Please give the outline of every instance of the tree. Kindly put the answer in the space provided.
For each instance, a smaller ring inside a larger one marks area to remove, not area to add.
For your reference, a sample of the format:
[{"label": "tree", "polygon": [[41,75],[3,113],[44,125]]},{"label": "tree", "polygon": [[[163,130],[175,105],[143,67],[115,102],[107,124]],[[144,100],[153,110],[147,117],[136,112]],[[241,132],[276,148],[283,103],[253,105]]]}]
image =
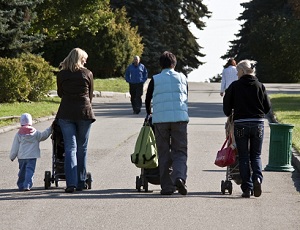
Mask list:
[{"label": "tree", "polygon": [[264,82],[297,82],[300,78],[300,70],[296,64],[300,61],[299,53],[300,49],[300,43],[299,39],[300,33],[300,22],[294,16],[297,11],[294,9],[292,4],[288,4],[283,0],[266,0],[262,1],[258,0],[252,0],[252,2],[240,4],[246,9],[238,19],[239,20],[245,20],[245,22],[237,35],[238,39],[231,41],[231,46],[227,53],[222,58],[234,57],[238,61],[245,59],[252,59],[257,61],[257,75],[260,80]]},{"label": "tree", "polygon": [[49,0],[45,0],[43,4],[38,7],[38,19],[34,26],[35,30],[41,32],[48,37],[43,48],[35,52],[43,52],[43,57],[56,67],[73,47],[80,47],[88,52],[89,56],[87,66],[94,73],[95,77],[107,78],[108,77],[118,77],[123,75],[124,68],[128,65],[131,60],[131,56],[135,54],[141,54],[143,50],[143,46],[141,43],[141,38],[137,33],[137,29],[130,26],[125,11],[121,9],[115,12],[112,11],[109,5],[109,0],[90,0],[82,1],[78,0],[70,1],[59,0],[55,1]]},{"label": "tree", "polygon": [[43,37],[38,34],[30,32],[31,22],[35,19],[36,15],[34,11],[37,5],[43,1],[41,0],[0,0],[0,57],[7,57],[11,58],[16,57],[23,52],[29,52],[33,49],[37,47],[41,46]]},{"label": "tree", "polygon": [[142,58],[142,61],[146,66],[149,72],[150,76],[160,71],[159,61],[159,57],[163,51],[168,50],[175,54],[178,62],[176,68],[177,70],[187,74],[193,69],[198,68],[199,65],[204,64],[198,59],[205,55],[199,52],[202,47],[197,43],[196,39],[190,31],[188,27],[191,23],[194,23],[198,29],[203,29],[206,25],[199,19],[205,17],[209,17],[210,13],[207,8],[202,2],[202,0],[190,0],[186,1],[180,0],[154,0],[150,1],[144,0],[137,1],[119,0],[111,0],[110,2],[112,9],[120,8],[125,6],[132,26],[138,26],[138,31],[142,37],[142,41],[144,45],[144,50]]}]

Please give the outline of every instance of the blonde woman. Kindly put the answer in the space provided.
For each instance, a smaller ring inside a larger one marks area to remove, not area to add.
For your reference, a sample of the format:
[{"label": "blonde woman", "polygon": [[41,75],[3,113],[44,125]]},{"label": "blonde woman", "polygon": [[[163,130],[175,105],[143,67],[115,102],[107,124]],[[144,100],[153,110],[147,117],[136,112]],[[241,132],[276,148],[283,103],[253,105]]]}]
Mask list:
[{"label": "blonde woman", "polygon": [[242,60],[237,64],[238,77],[239,79],[231,84],[227,90],[223,99],[223,110],[226,116],[231,115],[233,109],[234,111],[233,119],[234,121],[234,135],[239,157],[239,169],[242,182],[241,186],[242,192],[242,197],[249,198],[253,192],[255,197],[261,196],[262,191],[261,186],[263,179],[262,171],[261,152],[264,134],[264,118],[271,108],[271,104],[264,85],[260,83],[255,75],[255,61],[247,60]]},{"label": "blonde woman", "polygon": [[60,71],[57,76],[57,88],[58,96],[61,97],[61,102],[56,117],[59,125],[62,131],[64,141],[65,155],[65,165],[66,187],[65,192],[70,193],[74,192],[75,190],[80,191],[86,187],[85,183],[86,179],[86,170],[87,148],[91,124],[96,120],[92,109],[93,87],[93,75],[91,71],[84,67],[88,57],[87,53],[83,50],[79,48],[74,48],[64,60],[60,64]]}]

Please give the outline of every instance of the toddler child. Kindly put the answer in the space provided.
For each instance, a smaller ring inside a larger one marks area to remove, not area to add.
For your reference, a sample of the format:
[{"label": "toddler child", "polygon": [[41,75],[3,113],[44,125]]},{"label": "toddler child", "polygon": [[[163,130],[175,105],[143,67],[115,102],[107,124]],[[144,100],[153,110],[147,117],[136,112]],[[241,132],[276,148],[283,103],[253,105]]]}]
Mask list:
[{"label": "toddler child", "polygon": [[20,122],[21,126],[19,130],[16,134],[13,141],[12,148],[10,154],[10,158],[12,162],[17,156],[19,164],[19,171],[18,176],[17,185],[20,191],[29,191],[33,184],[33,178],[35,170],[37,158],[40,158],[40,150],[39,143],[47,139],[50,135],[52,131],[51,127],[47,128],[45,131],[41,132],[37,131],[32,125],[32,117],[29,113],[25,113],[21,115]]}]

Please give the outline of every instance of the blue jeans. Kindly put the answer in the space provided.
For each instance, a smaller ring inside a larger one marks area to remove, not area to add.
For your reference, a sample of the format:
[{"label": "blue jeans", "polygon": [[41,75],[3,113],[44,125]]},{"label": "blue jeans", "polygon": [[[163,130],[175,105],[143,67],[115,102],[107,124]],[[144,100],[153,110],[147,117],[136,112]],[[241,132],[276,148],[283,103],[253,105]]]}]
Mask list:
[{"label": "blue jeans", "polygon": [[92,121],[90,120],[81,120],[75,121],[64,119],[58,119],[58,123],[60,126],[63,136],[64,141],[65,157],[65,168],[66,186],[69,187],[73,186],[77,188],[84,188],[86,179],[86,170],[87,148],[88,142],[90,129]]},{"label": "blue jeans", "polygon": [[29,188],[30,189],[33,185],[33,179],[36,166],[36,158],[32,158],[34,159],[18,159],[19,165],[19,171],[18,176],[17,185],[20,191],[22,191]]},{"label": "blue jeans", "polygon": [[[240,174],[242,181],[241,187],[242,191],[246,191],[248,189],[253,190],[253,181],[259,178],[262,183],[263,176],[262,173],[262,169],[261,154],[264,132],[264,122],[238,122],[234,124],[234,135],[238,152],[239,160],[239,166]],[[252,175],[250,174],[252,169]]]}]

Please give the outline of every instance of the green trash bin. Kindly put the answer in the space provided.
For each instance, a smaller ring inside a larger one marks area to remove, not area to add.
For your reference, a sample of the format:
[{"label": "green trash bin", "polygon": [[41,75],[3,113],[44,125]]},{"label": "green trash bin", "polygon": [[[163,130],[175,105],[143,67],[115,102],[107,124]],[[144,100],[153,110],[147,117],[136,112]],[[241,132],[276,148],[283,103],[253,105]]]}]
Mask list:
[{"label": "green trash bin", "polygon": [[265,168],[266,171],[286,171],[290,172],[295,170],[291,164],[292,154],[292,131],[294,126],[290,124],[288,124],[270,123],[270,133],[269,156],[269,160],[268,164]]}]

